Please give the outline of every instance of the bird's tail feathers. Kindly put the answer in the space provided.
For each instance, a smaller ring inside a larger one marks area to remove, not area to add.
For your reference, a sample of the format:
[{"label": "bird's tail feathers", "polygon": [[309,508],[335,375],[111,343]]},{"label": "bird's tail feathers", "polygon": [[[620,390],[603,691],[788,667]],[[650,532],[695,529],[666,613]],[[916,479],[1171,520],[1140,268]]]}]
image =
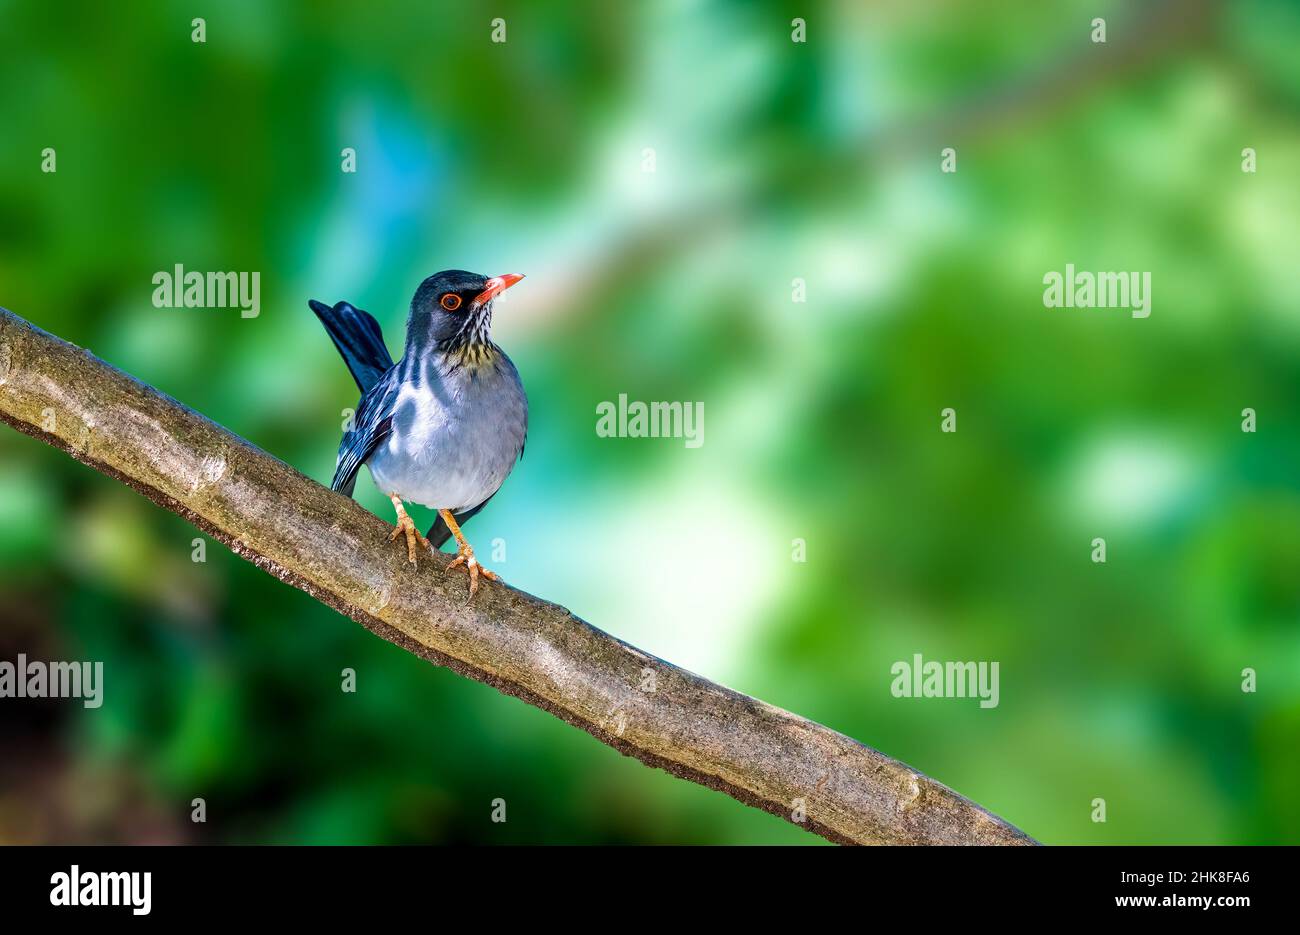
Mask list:
[{"label": "bird's tail feathers", "polygon": [[332,307],[315,300],[309,300],[309,305],[325,327],[362,393],[367,392],[394,363],[384,341],[379,324],[371,315],[345,302],[339,302]]}]

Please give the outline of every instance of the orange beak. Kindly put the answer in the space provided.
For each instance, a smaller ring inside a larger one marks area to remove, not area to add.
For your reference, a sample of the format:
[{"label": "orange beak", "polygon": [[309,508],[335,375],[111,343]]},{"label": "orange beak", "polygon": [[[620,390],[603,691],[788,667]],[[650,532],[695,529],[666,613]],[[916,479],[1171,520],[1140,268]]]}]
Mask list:
[{"label": "orange beak", "polygon": [[474,298],[475,305],[482,305],[492,300],[501,293],[524,278],[524,274],[505,274],[488,279],[486,289]]}]

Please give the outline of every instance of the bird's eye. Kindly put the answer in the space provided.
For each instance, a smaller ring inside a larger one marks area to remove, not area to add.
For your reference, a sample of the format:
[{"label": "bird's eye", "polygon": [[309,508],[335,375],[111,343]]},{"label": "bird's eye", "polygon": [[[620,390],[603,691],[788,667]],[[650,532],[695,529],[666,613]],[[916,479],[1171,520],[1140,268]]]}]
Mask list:
[{"label": "bird's eye", "polygon": [[454,311],[460,307],[462,301],[460,296],[454,293],[447,293],[442,296],[440,302],[443,309],[450,311]]}]

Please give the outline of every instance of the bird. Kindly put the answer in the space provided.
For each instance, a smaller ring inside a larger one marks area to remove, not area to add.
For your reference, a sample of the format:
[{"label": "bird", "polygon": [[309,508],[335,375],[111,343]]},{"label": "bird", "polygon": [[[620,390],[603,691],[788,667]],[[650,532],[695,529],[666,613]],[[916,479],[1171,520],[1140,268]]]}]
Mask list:
[{"label": "bird", "polygon": [[[397,518],[390,542],[404,535],[408,561],[415,566],[418,547],[436,551],[452,536],[457,542],[457,556],[447,568],[463,567],[469,576],[469,601],[479,590],[479,577],[498,582],[500,576],[481,565],[461,529],[496,494],[524,452],[529,406],[519,372],[507,354],[490,339],[493,305],[498,296],[525,277],[519,274],[485,276],[451,268],[423,279],[410,302],[403,356],[394,363],[375,317],[345,301],[330,305],[312,299],[308,303],[326,329],[362,394],[340,444],[331,488],[351,497],[361,465],[366,464],[376,485],[393,503]],[[438,517],[426,534],[421,534],[403,503],[416,503],[437,510]]]}]

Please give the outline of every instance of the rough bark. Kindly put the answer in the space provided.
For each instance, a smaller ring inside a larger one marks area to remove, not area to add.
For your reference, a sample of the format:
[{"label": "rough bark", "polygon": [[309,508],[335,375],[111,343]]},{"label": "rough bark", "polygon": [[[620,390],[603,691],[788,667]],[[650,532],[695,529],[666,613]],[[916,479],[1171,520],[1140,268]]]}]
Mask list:
[{"label": "rough bark", "polygon": [[468,606],[464,574],[444,574],[448,557],[440,555],[411,568],[402,549],[389,542],[390,525],[185,406],[0,308],[0,419],[132,488],[185,519],[267,572],[315,597],[405,650],[544,709],[621,752],[794,822],[802,802],[802,827],[835,842],[906,844],[1032,844],[1030,837],[934,780],[840,733],[706,680],[616,639],[556,605],[500,584],[486,583]]}]

